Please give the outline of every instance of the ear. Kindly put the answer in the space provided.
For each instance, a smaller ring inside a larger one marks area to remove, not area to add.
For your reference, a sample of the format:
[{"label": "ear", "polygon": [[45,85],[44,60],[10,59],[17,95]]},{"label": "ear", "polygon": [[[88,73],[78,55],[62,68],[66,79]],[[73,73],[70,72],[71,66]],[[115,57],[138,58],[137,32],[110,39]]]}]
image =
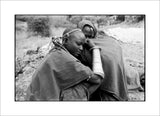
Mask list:
[{"label": "ear", "polygon": [[62,44],[66,44],[68,42],[68,38],[64,38]]}]

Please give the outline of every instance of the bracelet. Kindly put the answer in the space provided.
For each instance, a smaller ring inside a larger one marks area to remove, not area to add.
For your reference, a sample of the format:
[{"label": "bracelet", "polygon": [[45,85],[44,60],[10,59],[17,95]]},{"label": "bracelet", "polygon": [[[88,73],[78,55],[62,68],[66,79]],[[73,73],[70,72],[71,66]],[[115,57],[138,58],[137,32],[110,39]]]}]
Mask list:
[{"label": "bracelet", "polygon": [[97,46],[95,46],[91,48],[88,50],[90,51],[94,49],[101,49]]}]

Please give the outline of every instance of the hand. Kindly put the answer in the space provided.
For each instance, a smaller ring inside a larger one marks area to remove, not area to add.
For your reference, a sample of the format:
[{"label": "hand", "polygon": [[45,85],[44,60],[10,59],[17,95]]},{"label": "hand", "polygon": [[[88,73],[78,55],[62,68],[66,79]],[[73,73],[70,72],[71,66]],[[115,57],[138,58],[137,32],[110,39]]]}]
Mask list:
[{"label": "hand", "polygon": [[85,43],[85,47],[87,47],[89,49],[93,48],[94,46],[95,48],[95,45],[93,41],[89,39],[87,39]]}]

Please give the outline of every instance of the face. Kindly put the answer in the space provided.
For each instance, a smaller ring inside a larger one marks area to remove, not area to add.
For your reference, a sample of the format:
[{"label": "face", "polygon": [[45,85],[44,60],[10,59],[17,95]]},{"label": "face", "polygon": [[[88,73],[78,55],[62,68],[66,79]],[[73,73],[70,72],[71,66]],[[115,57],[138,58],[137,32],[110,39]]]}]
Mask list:
[{"label": "face", "polygon": [[64,45],[65,47],[73,56],[78,57],[83,49],[83,46],[85,42],[85,36],[82,32],[78,31],[77,32],[73,32],[70,36],[70,37],[66,42]]},{"label": "face", "polygon": [[84,28],[82,30],[85,35],[87,38],[91,38],[94,37],[94,31],[92,27],[87,25],[88,26],[84,26]]}]

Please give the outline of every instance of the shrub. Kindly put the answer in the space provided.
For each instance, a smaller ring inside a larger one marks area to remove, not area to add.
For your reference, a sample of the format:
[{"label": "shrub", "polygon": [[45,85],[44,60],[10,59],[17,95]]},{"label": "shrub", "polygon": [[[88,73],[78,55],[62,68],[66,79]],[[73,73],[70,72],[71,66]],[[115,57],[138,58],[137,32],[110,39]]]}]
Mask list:
[{"label": "shrub", "polygon": [[146,15],[127,15],[126,14],[125,19],[126,22],[137,23],[143,20],[144,20],[145,16]]},{"label": "shrub", "polygon": [[143,21],[142,20],[146,17],[144,15],[140,15],[138,16],[137,17],[137,22]]},{"label": "shrub", "polygon": [[68,18],[64,16],[59,16],[61,17],[51,17],[51,23],[53,27],[57,28],[61,27],[64,28],[73,26],[75,24],[73,24],[65,18]]},{"label": "shrub", "polygon": [[33,32],[35,35],[39,35],[43,37],[49,37],[50,35],[50,21],[48,17],[31,17],[29,21],[28,19],[28,30],[29,32]]},{"label": "shrub", "polygon": [[118,15],[116,19],[116,21],[120,21],[121,22],[125,21],[125,15]]},{"label": "shrub", "polygon": [[82,22],[83,16],[68,16],[71,17],[66,20],[68,20],[73,24],[77,25],[81,20]]}]

